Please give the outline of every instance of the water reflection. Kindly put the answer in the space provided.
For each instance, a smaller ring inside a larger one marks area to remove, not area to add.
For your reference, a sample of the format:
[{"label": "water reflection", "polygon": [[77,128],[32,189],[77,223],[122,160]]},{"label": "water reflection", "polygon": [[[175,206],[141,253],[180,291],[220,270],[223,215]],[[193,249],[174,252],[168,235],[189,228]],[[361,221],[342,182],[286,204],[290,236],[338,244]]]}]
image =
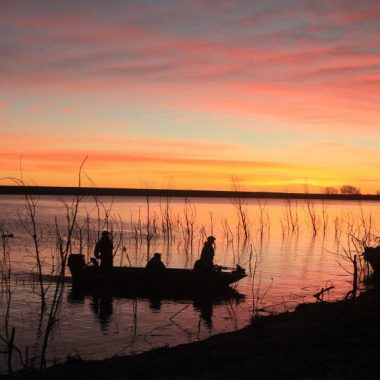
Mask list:
[{"label": "water reflection", "polygon": [[108,326],[111,321],[113,312],[113,299],[112,294],[105,292],[97,293],[92,294],[92,301],[90,304],[92,310],[99,320],[102,330],[106,330]]},{"label": "water reflection", "polygon": [[212,327],[213,305],[214,307],[212,300],[206,299],[196,299],[198,300],[194,300],[194,308],[200,312],[200,316],[201,318],[205,323],[208,328],[211,329]]},{"label": "water reflection", "polygon": [[149,308],[154,311],[160,311],[163,301],[186,302],[192,303],[195,310],[199,312],[201,320],[203,320],[208,328],[212,329],[212,319],[214,306],[221,305],[233,302],[237,305],[245,300],[245,296],[232,288],[228,288],[222,293],[214,296],[208,295],[200,295],[186,298],[174,297],[167,297],[155,295],[153,296],[131,294],[125,291],[118,291],[107,289],[91,289],[91,290],[73,287],[68,294],[68,302],[72,304],[83,303],[87,297],[90,301],[90,309],[96,316],[100,324],[101,330],[106,331],[112,319],[113,313],[113,303],[114,299],[139,300],[137,299],[149,301]]}]

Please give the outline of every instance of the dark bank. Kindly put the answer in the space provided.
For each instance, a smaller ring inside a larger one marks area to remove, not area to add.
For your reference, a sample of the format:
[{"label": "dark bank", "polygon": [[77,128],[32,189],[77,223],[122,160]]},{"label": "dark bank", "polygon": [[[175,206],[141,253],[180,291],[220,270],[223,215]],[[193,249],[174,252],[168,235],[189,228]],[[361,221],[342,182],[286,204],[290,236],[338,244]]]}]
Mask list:
[{"label": "dark bank", "polygon": [[213,198],[223,198],[232,199],[236,198],[267,199],[297,199],[334,200],[374,201],[380,201],[380,195],[368,194],[330,194],[308,193],[276,192],[229,191],[199,190],[150,189],[128,188],[106,188],[84,187],[28,186],[8,186],[4,185],[0,187],[0,194],[7,195],[45,195],[68,196],[78,195],[85,196],[100,196],[135,197],[152,197]]},{"label": "dark bank", "polygon": [[[323,302],[301,305],[293,312],[254,319],[251,325],[239,331],[215,336],[203,341],[170,348],[161,348],[135,356],[117,357],[101,361],[83,361],[79,358],[68,358],[66,363],[49,368],[43,375],[43,379],[81,379],[88,378],[101,379],[105,378],[122,379],[217,379],[230,377],[235,379],[260,378],[344,379],[377,378],[380,368],[380,359],[378,352],[380,341],[380,296],[379,291],[372,289],[355,300],[327,303]],[[19,379],[34,379],[38,375],[25,374],[15,377]]]}]

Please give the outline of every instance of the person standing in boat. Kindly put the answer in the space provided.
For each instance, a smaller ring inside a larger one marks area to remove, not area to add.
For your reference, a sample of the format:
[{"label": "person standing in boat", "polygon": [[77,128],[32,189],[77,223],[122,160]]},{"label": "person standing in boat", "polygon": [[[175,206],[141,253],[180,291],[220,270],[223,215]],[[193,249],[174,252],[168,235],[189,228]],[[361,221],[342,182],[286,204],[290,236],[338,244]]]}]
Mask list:
[{"label": "person standing in boat", "polygon": [[154,255],[148,262],[146,266],[146,269],[150,271],[161,271],[165,270],[165,266],[163,262],[161,260],[161,254],[159,253],[154,253]]},{"label": "person standing in boat", "polygon": [[94,254],[97,259],[100,259],[101,263],[100,266],[103,268],[113,267],[113,243],[110,237],[110,235],[108,231],[103,231],[101,235],[101,239],[97,242],[95,247]]},{"label": "person standing in boat", "polygon": [[202,249],[200,258],[196,263],[194,269],[204,271],[214,271],[214,261],[213,263],[215,252],[215,248],[214,244],[216,239],[214,236],[209,236],[204,244],[203,248]]}]

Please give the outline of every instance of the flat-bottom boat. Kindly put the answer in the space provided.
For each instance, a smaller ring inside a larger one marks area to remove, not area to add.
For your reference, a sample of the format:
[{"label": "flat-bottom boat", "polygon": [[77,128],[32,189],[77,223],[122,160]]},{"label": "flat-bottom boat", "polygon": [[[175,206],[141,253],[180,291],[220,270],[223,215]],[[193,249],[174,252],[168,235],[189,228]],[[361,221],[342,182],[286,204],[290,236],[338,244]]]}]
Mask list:
[{"label": "flat-bottom boat", "polygon": [[130,293],[141,294],[151,294],[175,296],[184,296],[202,294],[215,294],[228,289],[229,285],[238,281],[246,276],[245,270],[239,266],[232,270],[223,269],[223,267],[217,267],[212,271],[196,271],[189,269],[166,268],[163,270],[155,271],[140,267],[116,267],[104,268],[97,266],[86,265],[83,254],[71,254],[68,259],[68,264],[72,277],[73,286],[77,288],[81,287],[88,288],[103,288],[122,289]]}]

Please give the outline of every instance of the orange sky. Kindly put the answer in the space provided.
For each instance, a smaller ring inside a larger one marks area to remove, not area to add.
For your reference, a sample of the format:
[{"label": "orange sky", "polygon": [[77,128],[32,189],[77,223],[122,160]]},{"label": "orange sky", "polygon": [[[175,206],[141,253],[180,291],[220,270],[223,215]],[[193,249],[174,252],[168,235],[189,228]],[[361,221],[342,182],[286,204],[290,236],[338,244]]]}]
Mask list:
[{"label": "orange sky", "polygon": [[232,176],[238,177],[245,190],[317,191],[326,186],[355,185],[365,193],[380,191],[380,106],[380,29],[380,7],[377,1],[219,1],[113,1],[48,2],[8,1],[0,2],[0,67],[2,74],[0,82],[0,177],[20,177],[20,164],[24,177],[40,185],[76,185],[78,168],[86,155],[85,172],[98,187],[159,187],[230,190]]}]

